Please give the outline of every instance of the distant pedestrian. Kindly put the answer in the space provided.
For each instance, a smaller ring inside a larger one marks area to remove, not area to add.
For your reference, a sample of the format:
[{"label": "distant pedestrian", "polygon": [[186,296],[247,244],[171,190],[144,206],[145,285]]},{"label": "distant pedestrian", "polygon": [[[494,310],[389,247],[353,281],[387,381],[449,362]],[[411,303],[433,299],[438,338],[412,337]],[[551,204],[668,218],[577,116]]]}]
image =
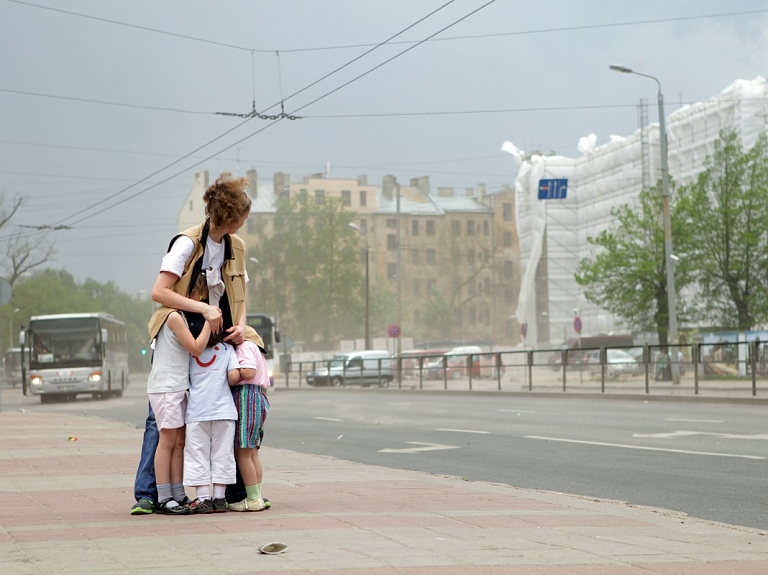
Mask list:
[{"label": "distant pedestrian", "polygon": [[271,506],[268,499],[263,498],[261,491],[263,475],[263,470],[259,452],[264,433],[263,428],[270,407],[265,391],[271,385],[265,356],[257,343],[257,334],[250,326],[246,326],[246,340],[238,346],[236,352],[240,366],[241,379],[237,384],[232,386],[232,394],[238,412],[237,431],[235,438],[235,455],[242,480],[245,486],[246,496],[242,501],[230,503],[229,509],[233,511],[260,511]]}]

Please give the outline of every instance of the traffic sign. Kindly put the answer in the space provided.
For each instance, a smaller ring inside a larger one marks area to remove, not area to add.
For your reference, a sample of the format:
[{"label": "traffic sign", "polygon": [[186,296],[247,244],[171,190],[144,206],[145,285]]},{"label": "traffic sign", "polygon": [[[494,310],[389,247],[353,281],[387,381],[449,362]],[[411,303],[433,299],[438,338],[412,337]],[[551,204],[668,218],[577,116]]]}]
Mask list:
[{"label": "traffic sign", "polygon": [[577,317],[574,318],[573,325],[574,331],[578,334],[580,334],[582,330],[582,322],[581,318],[577,316]]},{"label": "traffic sign", "polygon": [[521,335],[524,339],[527,335],[527,330],[528,326],[527,323],[522,323],[521,325],[520,332],[521,330]]},{"label": "traffic sign", "polygon": [[394,324],[389,326],[388,331],[388,335],[392,338],[396,338],[400,337],[401,333],[401,330],[399,325]]},{"label": "traffic sign", "polygon": [[557,199],[566,199],[568,183],[568,179],[540,179],[539,181],[538,200]]}]

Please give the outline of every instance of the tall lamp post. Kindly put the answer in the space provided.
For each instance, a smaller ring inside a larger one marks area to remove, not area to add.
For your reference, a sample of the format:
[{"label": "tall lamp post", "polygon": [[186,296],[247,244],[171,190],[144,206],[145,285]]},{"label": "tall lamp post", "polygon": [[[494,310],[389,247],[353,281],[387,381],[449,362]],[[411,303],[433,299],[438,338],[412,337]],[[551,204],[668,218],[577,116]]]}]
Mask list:
[{"label": "tall lamp post", "polygon": [[[658,108],[660,140],[662,187],[663,217],[665,240],[665,260],[668,302],[668,343],[675,346],[678,342],[678,331],[676,311],[676,296],[673,261],[672,241],[671,218],[669,204],[669,183],[667,137],[665,125],[664,100],[660,82],[656,77],[635,71],[628,67],[620,65],[610,65],[610,70],[628,74],[632,74],[652,79],[656,82],[658,89]],[[679,374],[677,361],[671,362],[672,370],[672,378],[674,383],[679,383]]]},{"label": "tall lamp post", "polygon": [[365,241],[365,350],[371,349],[370,342],[369,319],[369,290],[370,286],[369,281],[369,246],[367,236],[362,231],[359,226],[353,223],[349,223],[348,226],[362,236]]}]

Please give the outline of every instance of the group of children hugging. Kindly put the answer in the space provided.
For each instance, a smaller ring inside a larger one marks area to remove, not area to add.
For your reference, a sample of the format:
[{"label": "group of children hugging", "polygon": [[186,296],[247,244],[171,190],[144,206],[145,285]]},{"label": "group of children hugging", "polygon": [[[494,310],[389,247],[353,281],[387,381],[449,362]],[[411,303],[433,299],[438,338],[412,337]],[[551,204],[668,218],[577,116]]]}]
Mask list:
[{"label": "group of children hugging", "polygon": [[[246,325],[244,342],[236,346],[223,340],[220,334],[212,332],[210,323],[200,315],[181,311],[172,311],[157,334],[147,392],[159,432],[159,440],[153,457],[157,492],[156,513],[176,515],[201,514],[229,511],[260,511],[270,506],[269,501],[261,496],[262,468],[259,454],[264,422],[270,406],[265,393],[270,383],[265,357],[256,342],[261,342],[254,330]],[[227,485],[235,483],[238,468],[247,492],[242,501],[227,503],[225,492]],[[208,284],[205,270],[201,270],[188,297],[200,301],[208,301]],[[189,501],[184,487],[194,489],[196,499]]]}]

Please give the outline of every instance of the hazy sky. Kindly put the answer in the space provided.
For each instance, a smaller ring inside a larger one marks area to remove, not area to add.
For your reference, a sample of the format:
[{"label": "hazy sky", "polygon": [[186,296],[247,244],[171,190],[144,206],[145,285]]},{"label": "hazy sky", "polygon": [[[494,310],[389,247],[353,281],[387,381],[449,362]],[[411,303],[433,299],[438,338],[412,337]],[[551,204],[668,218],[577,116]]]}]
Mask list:
[{"label": "hazy sky", "polygon": [[[484,182],[491,191],[514,181],[513,157],[499,151],[506,139],[521,147],[577,156],[577,140],[593,131],[604,144],[611,134],[628,135],[637,128],[637,100],[649,99],[651,122],[656,122],[656,86],[651,80],[608,71],[609,64],[621,63],[660,78],[670,114],[681,104],[713,97],[735,80],[768,75],[768,4],[763,0],[677,0],[630,2],[611,0],[497,0],[452,26],[489,0],[455,0],[393,40],[313,86],[308,86],[443,6],[447,0],[138,0],[121,2],[98,0],[0,0],[0,191],[25,197],[24,208],[0,235],[3,242],[16,225],[70,225],[73,229],[53,232],[57,253],[51,267],[68,269],[79,280],[113,281],[130,294],[150,289],[196,170],[243,172],[255,167],[266,184],[277,170],[298,177],[330,169],[331,178],[366,174],[377,184],[389,172],[402,181],[429,174],[432,186],[468,187]],[[283,97],[286,111],[305,118],[277,122],[221,116],[213,112],[249,112],[255,95],[257,110],[275,114]],[[399,53],[450,25],[447,30],[396,58]]]}]

